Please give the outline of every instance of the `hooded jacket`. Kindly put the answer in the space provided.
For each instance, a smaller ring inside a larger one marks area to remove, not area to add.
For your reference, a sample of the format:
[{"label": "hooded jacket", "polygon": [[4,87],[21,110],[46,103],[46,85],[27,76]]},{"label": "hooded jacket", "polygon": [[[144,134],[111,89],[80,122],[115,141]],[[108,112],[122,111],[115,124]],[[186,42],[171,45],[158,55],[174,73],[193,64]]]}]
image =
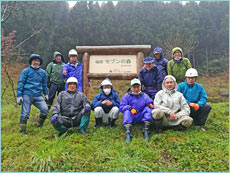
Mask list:
[{"label": "hooded jacket", "polygon": [[179,83],[183,82],[185,78],[185,74],[187,70],[187,69],[192,68],[192,66],[188,58],[183,57],[183,52],[181,48],[177,47],[176,47],[172,49],[172,58],[175,52],[176,51],[180,51],[181,53],[182,58],[179,60],[174,59],[174,58],[168,62],[167,68],[168,74],[173,76],[175,77],[177,82]]},{"label": "hooded jacket", "polygon": [[[62,76],[62,71],[65,64],[64,62],[64,58],[62,54],[59,52],[55,51],[53,57],[53,61],[50,63],[48,65],[46,69],[47,74],[47,78],[48,84],[51,82],[57,84],[59,86],[64,87],[65,83],[65,81]],[[61,56],[61,62],[59,63],[56,62],[56,56],[59,55]]]},{"label": "hooded jacket", "polygon": [[[104,93],[102,83],[106,80],[107,80],[111,81],[109,79],[105,79],[105,80],[103,80],[100,86],[101,93],[97,94],[94,98],[91,104],[91,107],[93,111],[96,107],[101,106],[105,112],[106,113],[107,113],[115,106],[119,108],[120,104],[120,100],[118,95],[115,90],[111,86],[111,91],[109,95],[107,95]],[[110,106],[104,105],[106,104],[101,104],[102,100],[103,102],[104,100],[108,100],[112,102],[112,105]]]},{"label": "hooded jacket", "polygon": [[154,48],[153,53],[156,54],[154,53],[159,52],[160,54],[160,59],[155,58],[155,55],[154,58],[154,65],[159,69],[161,76],[162,81],[167,74],[167,68],[168,60],[165,58],[164,57],[163,51],[161,47],[157,46],[158,47]]},{"label": "hooded jacket", "polygon": [[178,91],[182,93],[184,96],[188,104],[192,103],[196,103],[201,107],[202,107],[206,104],[208,99],[207,94],[205,90],[201,84],[195,83],[193,85],[189,85],[186,80],[178,85]]},{"label": "hooded jacket", "polygon": [[[48,95],[47,80],[47,76],[45,70],[41,69],[40,67],[38,68],[33,68],[31,65],[32,60],[35,59],[32,55],[29,60],[29,62],[30,66],[24,69],[21,73],[18,81],[17,96],[18,97],[22,97],[23,95],[36,96],[42,96],[42,91],[44,95]],[[39,57],[41,63],[42,65],[42,60],[40,56]]]},{"label": "hooded jacket", "polygon": [[[170,75],[169,75],[165,77],[162,84],[162,90],[157,93],[154,100],[154,107],[157,108],[161,109],[165,114],[169,115],[171,113],[169,112],[174,112],[179,120],[182,116],[189,116],[190,112],[190,109],[184,97],[181,93],[177,91],[177,85],[176,81],[174,77]],[[165,88],[165,81],[167,78],[171,78],[175,83],[175,87],[173,90],[169,90]],[[175,124],[175,121],[174,122]]]},{"label": "hooded jacket", "polygon": [[[65,70],[67,74],[68,75],[64,76],[63,73],[62,71],[62,76],[65,80],[66,82],[69,77],[73,77],[77,78],[78,82],[77,90],[81,92],[83,91],[82,85],[83,83],[83,65],[79,62],[75,63],[77,64],[71,64],[69,61],[67,65],[66,63],[63,68],[63,71]],[[65,88],[67,91],[67,84],[65,84]]]},{"label": "hooded jacket", "polygon": [[57,100],[53,107],[52,114],[53,117],[56,114],[68,117],[74,117],[79,120],[80,119],[82,115],[88,115],[88,113],[86,113],[87,108],[90,108],[90,105],[88,101],[86,96],[82,93],[77,91],[73,92],[67,91],[63,91],[59,93]]},{"label": "hooded jacket", "polygon": [[133,94],[131,91],[131,89],[129,89],[127,93],[122,97],[120,105],[120,112],[123,113],[126,111],[130,111],[131,106],[132,107],[135,108],[138,112],[142,112],[146,106],[151,103],[152,105],[153,103],[153,101],[148,95],[143,92],[142,92],[137,95]]}]

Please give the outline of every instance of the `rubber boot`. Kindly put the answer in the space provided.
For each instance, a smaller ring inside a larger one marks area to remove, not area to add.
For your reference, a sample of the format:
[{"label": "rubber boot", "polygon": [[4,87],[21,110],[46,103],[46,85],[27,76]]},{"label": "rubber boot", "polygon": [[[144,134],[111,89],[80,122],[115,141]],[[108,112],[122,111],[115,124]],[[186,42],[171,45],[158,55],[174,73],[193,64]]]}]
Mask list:
[{"label": "rubber boot", "polygon": [[173,128],[174,131],[182,131],[186,130],[186,127],[180,124],[174,127]]},{"label": "rubber boot", "polygon": [[148,143],[150,140],[149,134],[149,130],[150,122],[149,121],[145,121],[144,124],[144,131],[143,132],[144,138]]},{"label": "rubber boot", "polygon": [[26,130],[27,122],[25,121],[20,121],[19,131],[22,135],[26,135]]},{"label": "rubber boot", "polygon": [[100,128],[102,125],[102,118],[95,118],[95,123],[96,121],[95,128]]},{"label": "rubber boot", "polygon": [[39,117],[39,119],[37,123],[37,127],[38,127],[42,128],[45,120],[47,118],[43,118]]},{"label": "rubber boot", "polygon": [[78,129],[78,132],[83,135],[88,135],[88,134],[84,128],[80,129]]},{"label": "rubber boot", "polygon": [[131,132],[131,126],[132,128],[131,124],[127,124],[125,125],[126,131],[126,138],[125,142],[128,143],[126,142],[131,142],[131,137],[132,139]]},{"label": "rubber boot", "polygon": [[115,121],[118,119],[111,119],[109,126],[111,128],[115,126]]},{"label": "rubber boot", "polygon": [[158,134],[163,133],[163,128],[162,123],[163,119],[158,119],[156,120],[155,121],[156,131],[154,131]]}]

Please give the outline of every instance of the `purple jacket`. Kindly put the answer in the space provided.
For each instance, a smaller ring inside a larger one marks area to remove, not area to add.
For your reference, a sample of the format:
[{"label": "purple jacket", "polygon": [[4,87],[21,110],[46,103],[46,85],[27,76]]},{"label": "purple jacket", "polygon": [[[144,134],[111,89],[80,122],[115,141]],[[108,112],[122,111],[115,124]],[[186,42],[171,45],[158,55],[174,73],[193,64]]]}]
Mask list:
[{"label": "purple jacket", "polygon": [[143,66],[139,73],[139,79],[142,85],[144,85],[146,87],[154,87],[150,89],[146,89],[143,91],[151,97],[155,97],[155,94],[158,92],[159,84],[164,80],[160,77],[162,77],[160,72],[156,66],[152,66],[154,67],[149,71],[144,67]]},{"label": "purple jacket", "polygon": [[153,100],[146,94],[142,92],[140,94],[136,95],[132,94],[131,91],[128,91],[122,98],[120,104],[120,112],[123,113],[128,110],[130,110],[130,107],[133,107],[134,108],[139,112],[143,111],[146,106],[151,103],[152,104],[153,104]]},{"label": "purple jacket", "polygon": [[164,79],[164,77],[168,74],[167,71],[167,67],[168,61],[165,57],[164,59],[164,55],[161,47],[157,46],[158,47],[154,48],[153,52],[155,55],[155,52],[160,52],[160,55],[161,53],[160,59],[156,59],[154,56],[153,60],[154,58],[154,65],[157,66],[157,67],[159,70],[161,74],[161,78]]},{"label": "purple jacket", "polygon": [[[78,62],[76,65],[76,67],[72,64],[69,63],[64,65],[63,70],[64,71],[65,70],[67,74],[68,75],[64,76],[63,73],[62,71],[62,76],[65,80],[66,81],[69,77],[73,77],[77,78],[78,82],[77,91],[83,92],[81,91],[83,91],[82,86],[82,82],[83,84],[82,80],[83,76],[82,77],[83,70],[83,66],[82,64]],[[67,91],[67,86],[65,83],[65,88]]]}]

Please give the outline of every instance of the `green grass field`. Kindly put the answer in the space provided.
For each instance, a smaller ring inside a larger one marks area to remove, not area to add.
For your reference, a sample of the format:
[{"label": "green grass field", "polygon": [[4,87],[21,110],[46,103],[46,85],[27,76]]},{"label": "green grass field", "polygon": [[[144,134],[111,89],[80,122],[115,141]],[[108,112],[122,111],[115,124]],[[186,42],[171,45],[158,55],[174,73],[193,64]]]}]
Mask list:
[{"label": "green grass field", "polygon": [[[133,139],[131,143],[125,143],[125,131],[122,125],[122,115],[121,113],[117,122],[117,126],[113,129],[106,127],[98,129],[94,129],[95,122],[93,112],[91,114],[90,124],[88,129],[89,135],[85,136],[78,133],[58,137],[57,133],[50,123],[51,111],[42,129],[36,127],[35,124],[39,114],[39,110],[32,106],[32,108],[27,127],[27,135],[23,136],[18,133],[19,127],[19,119],[21,110],[21,106],[15,106],[11,91],[8,89],[2,99],[1,106],[1,171],[6,172],[83,172],[229,172],[229,107],[228,98],[221,97],[216,94],[217,103],[211,103],[212,110],[206,123],[207,131],[202,132],[194,127],[190,127],[187,131],[182,132],[170,130],[164,131],[164,134],[156,134],[152,130],[150,136],[152,140],[148,143],[143,138],[141,126],[134,126],[132,131]],[[121,86],[118,81],[114,81],[114,86],[121,97],[125,93],[125,89],[129,83],[124,80]],[[100,81],[93,81],[88,95],[90,100],[96,95]],[[204,86],[208,86],[208,94],[215,92],[216,87],[204,82]],[[222,90],[226,89],[228,92],[228,84],[224,84]],[[2,79],[2,91],[4,87],[4,83]]]}]

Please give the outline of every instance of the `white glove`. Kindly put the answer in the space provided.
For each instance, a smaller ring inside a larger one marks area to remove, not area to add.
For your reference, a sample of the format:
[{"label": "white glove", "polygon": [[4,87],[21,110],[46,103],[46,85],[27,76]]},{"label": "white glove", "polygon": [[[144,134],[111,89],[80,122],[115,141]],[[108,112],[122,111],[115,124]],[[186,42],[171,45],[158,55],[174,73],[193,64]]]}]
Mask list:
[{"label": "white glove", "polygon": [[45,100],[48,100],[48,95],[45,95]]},{"label": "white glove", "polygon": [[17,104],[20,105],[21,105],[21,104],[23,101],[23,97],[18,97],[17,100]]}]

